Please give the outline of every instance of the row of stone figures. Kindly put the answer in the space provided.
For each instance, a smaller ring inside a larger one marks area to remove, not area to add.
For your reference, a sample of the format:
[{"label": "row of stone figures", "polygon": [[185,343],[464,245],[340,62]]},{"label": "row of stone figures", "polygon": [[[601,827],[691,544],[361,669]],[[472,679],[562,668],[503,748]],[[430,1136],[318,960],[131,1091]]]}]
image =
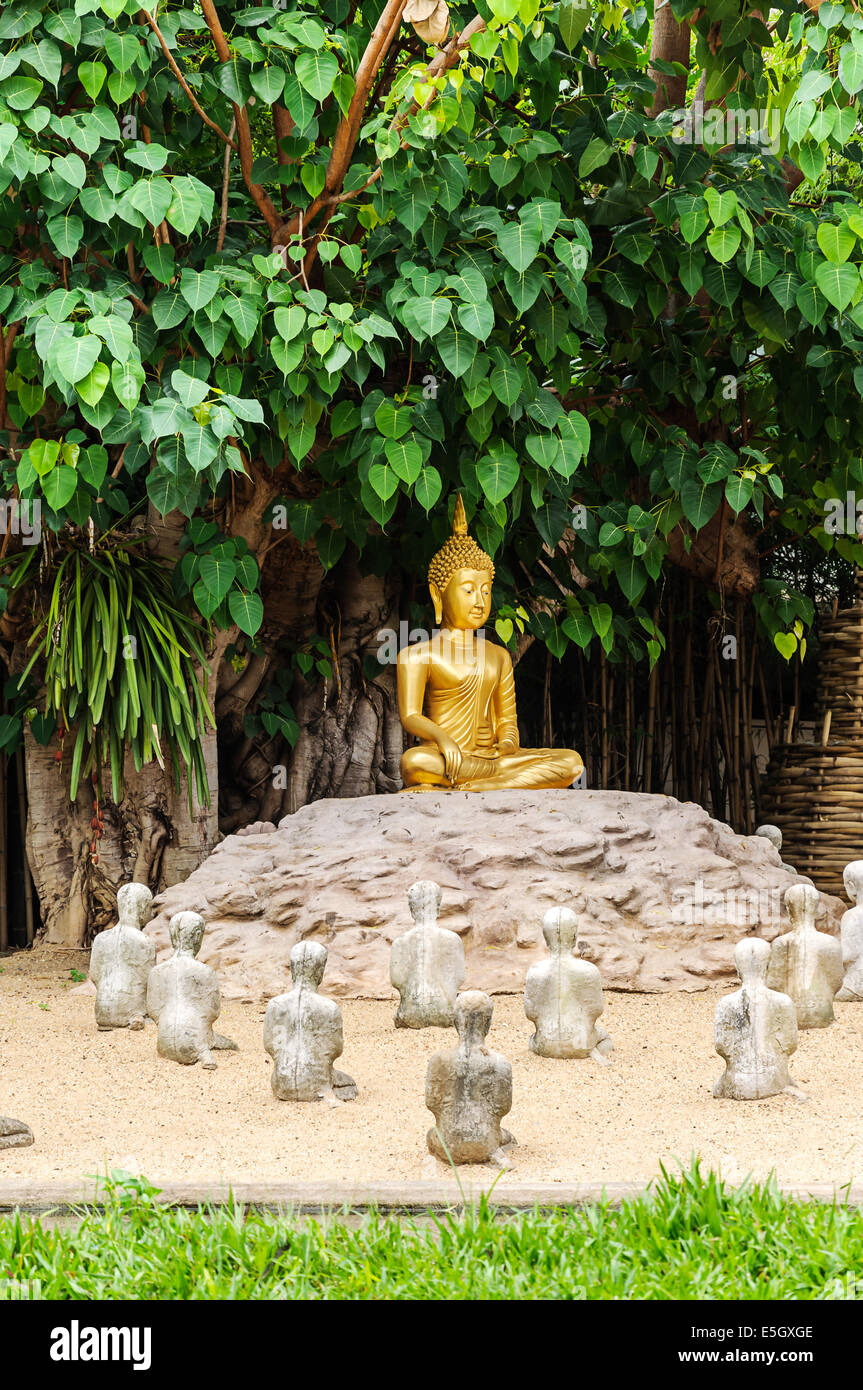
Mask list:
[{"label": "row of stone figures", "polygon": [[[718,1002],[714,1043],[727,1068],[713,1090],[716,1097],[759,1099],[785,1091],[801,1096],[790,1077],[787,1060],[796,1047],[798,1028],[825,1027],[833,1021],[833,998],[863,1001],[863,860],[846,867],[845,888],[854,906],[842,917],[841,942],[815,928],[818,892],[808,881],[795,885],[784,894],[792,929],[769,945],[759,937],[739,941],[734,957],[742,988]],[[513,1101],[510,1062],[484,1047],[492,1016],[492,1001],[480,991],[459,992],[465,973],[463,946],[458,935],[438,925],[442,889],[426,880],[412,885],[407,896],[414,926],[392,943],[390,975],[399,995],[395,1026],[416,1028],[456,1026],[459,1046],[429,1059],[425,1099],[437,1122],[427,1137],[431,1153],[454,1162],[505,1161],[502,1150],[513,1138],[500,1126]],[[215,1067],[214,1051],[237,1046],[213,1030],[221,1008],[216,971],[196,959],[204,934],[204,920],[195,912],[180,912],[169,922],[174,957],[156,966],[154,943],[142,933],[150,915],[151,895],[147,887],[132,882],[118,891],[118,925],[95,938],[90,974],[96,986],[95,1014],[98,1028],[143,1028],[148,1016],[157,1022],[159,1054],[181,1063]],[[356,1083],[333,1066],[344,1050],[340,1006],[318,993],[327,960],[326,948],[314,941],[297,942],[289,956],[293,988],[269,1002],[264,1023],[264,1046],[273,1059],[272,1087],[278,1099],[336,1103],[356,1097]],[[550,956],[527,971],[524,1000],[526,1014],[536,1027],[529,1046],[543,1057],[605,1060],[613,1045],[598,1021],[604,1005],[600,971],[576,954],[578,918],[568,907],[547,911],[542,926]],[[0,1120],[0,1146],[33,1142],[26,1125]]]},{"label": "row of stone figures", "polygon": [[[593,1057],[603,1063],[613,1046],[607,1032],[596,1022],[605,1007],[598,967],[573,954],[577,943],[578,919],[569,908],[553,908],[544,915],[542,927],[550,958],[531,967],[526,975],[524,1001],[526,1015],[536,1028],[528,1043],[537,1054],[557,1058]],[[465,976],[464,949],[459,935],[438,925],[443,890],[434,881],[419,881],[408,890],[408,904],[415,925],[392,943],[390,960],[390,978],[401,999],[394,1019],[397,1027],[449,1027],[454,1025],[456,1000]]]},{"label": "row of stone figures", "polygon": [[716,1096],[744,1100],[764,1098],[785,1091],[805,1099],[791,1079],[788,1059],[797,1047],[799,1029],[828,1027],[834,1020],[833,1001],[863,1002],[863,861],[853,861],[844,871],[845,892],[854,905],[841,918],[839,940],[815,927],[819,893],[808,881],[788,888],[784,897],[792,929],[769,944],[757,937],[739,941],[734,957],[742,988],[718,1002],[715,1024],[715,1049],[726,1060],[726,1071],[713,1088]]},{"label": "row of stone figures", "polygon": [[[460,937],[437,924],[442,895],[439,885],[426,880],[412,885],[407,897],[415,925],[392,946],[391,977],[400,997],[395,1025],[415,1028],[455,1026],[459,1039],[458,1048],[431,1057],[426,1078],[426,1101],[437,1122],[427,1137],[431,1153],[455,1163],[495,1161],[505,1165],[503,1146],[514,1141],[499,1123],[512,1104],[512,1072],[508,1060],[484,1048],[494,1006],[488,996],[478,991],[459,993],[466,969]],[[156,966],[154,943],[142,933],[150,914],[151,895],[145,885],[127,884],[118,892],[118,924],[95,938],[89,975],[96,986],[95,1013],[98,1029],[143,1028],[148,1016],[157,1022],[159,1054],[181,1063],[215,1067],[214,1050],[236,1046],[213,1030],[221,1008],[216,972],[196,959],[204,934],[204,920],[194,912],[180,912],[169,922],[174,957]],[[340,1006],[318,993],[328,952],[319,942],[298,942],[289,954],[293,989],[269,1002],[264,1021],[263,1045],[273,1059],[272,1088],[278,1099],[337,1103],[357,1097],[356,1083],[333,1066],[344,1049]],[[550,953],[549,960],[532,967],[526,979],[525,1008],[536,1029],[529,1043],[537,1054],[561,1058],[595,1057],[600,1062],[611,1048],[610,1036],[596,1022],[604,1007],[600,975],[595,965],[574,956],[578,920],[571,910],[559,907],[545,914],[543,929]]]}]

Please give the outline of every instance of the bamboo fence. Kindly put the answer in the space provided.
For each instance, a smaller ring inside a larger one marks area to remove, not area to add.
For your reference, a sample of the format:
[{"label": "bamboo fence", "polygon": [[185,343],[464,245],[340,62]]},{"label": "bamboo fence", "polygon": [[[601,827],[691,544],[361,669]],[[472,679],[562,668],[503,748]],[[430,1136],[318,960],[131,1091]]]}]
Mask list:
[{"label": "bamboo fence", "polygon": [[857,572],[855,603],[821,622],[821,646],[815,707],[816,739],[811,744],[788,740],[774,746],[762,793],[762,815],[783,830],[783,856],[825,892],[841,893],[844,866],[863,854],[863,614],[863,572]]}]

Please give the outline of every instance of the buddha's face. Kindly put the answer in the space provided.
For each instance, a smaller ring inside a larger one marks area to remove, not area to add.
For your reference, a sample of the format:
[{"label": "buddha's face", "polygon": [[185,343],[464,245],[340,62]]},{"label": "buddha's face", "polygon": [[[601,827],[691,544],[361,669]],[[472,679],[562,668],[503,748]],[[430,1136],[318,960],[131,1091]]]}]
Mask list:
[{"label": "buddha's face", "polygon": [[[484,626],[490,614],[492,578],[487,570],[460,569],[452,575],[442,596],[442,610],[444,626],[459,630],[475,630]],[[436,593],[435,587],[431,585],[433,601]],[[436,612],[439,604],[435,600]]]}]

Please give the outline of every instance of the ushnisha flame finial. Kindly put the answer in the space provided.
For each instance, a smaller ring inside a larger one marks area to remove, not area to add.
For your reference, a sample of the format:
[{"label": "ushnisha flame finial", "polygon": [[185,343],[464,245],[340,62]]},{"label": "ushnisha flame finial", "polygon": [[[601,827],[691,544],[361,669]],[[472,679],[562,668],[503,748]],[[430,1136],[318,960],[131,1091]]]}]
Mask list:
[{"label": "ushnisha flame finial", "polygon": [[431,560],[428,571],[428,580],[443,594],[453,574],[462,569],[487,571],[493,580],[495,571],[493,561],[468,533],[466,514],[461,494],[458,494],[453,517],[453,531],[445,544]]}]

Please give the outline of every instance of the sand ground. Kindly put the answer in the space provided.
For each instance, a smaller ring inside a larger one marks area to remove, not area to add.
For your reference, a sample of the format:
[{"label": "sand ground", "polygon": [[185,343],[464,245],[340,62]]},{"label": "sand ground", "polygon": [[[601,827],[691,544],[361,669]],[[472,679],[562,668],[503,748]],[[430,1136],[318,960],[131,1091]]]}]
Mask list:
[{"label": "sand ground", "polygon": [[[220,1053],[215,1073],[159,1059],[152,1025],[143,1032],[96,1032],[91,995],[77,991],[69,970],[87,970],[84,953],[44,950],[0,958],[0,1111],[31,1124],[36,1145],[0,1153],[0,1178],[40,1182],[83,1178],[117,1168],[143,1173],[153,1181],[414,1181],[448,1176],[426,1152],[425,1137],[431,1118],[423,1100],[426,1060],[435,1051],[454,1044],[451,1030],[395,1030],[392,1003],[343,1001],[345,1051],[340,1064],[359,1084],[359,1098],[338,1108],[276,1102],[270,1088],[270,1061],[262,1048],[263,1005],[227,1003],[217,1027],[240,1043],[239,1053]],[[722,988],[691,994],[642,995],[607,993],[603,1021],[615,1041],[610,1065],[538,1058],[527,1049],[530,1032],[520,996],[497,996],[489,1044],[512,1062],[514,1102],[507,1124],[518,1141],[511,1172],[501,1182],[644,1181],[696,1153],[733,1181],[774,1171],[782,1184],[863,1181],[863,1005],[836,1004],[837,1022],[828,1029],[803,1032],[791,1071],[810,1098],[806,1104],[786,1096],[746,1103],[713,1100],[711,1086],[723,1067],[712,1046],[713,1013]]]}]

